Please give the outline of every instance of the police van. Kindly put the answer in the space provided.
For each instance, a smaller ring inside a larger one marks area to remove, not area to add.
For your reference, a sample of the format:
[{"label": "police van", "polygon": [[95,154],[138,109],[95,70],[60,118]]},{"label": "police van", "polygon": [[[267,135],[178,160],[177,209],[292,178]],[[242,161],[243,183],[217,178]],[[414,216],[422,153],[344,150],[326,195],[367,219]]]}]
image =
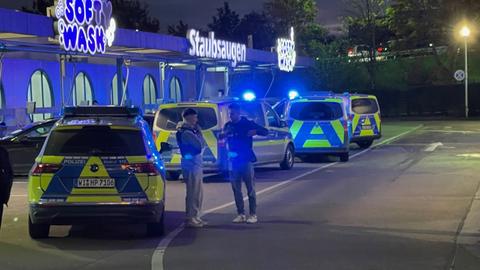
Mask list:
[{"label": "police van", "polygon": [[82,223],[96,223],[106,221],[113,222],[146,223],[149,235],[159,235],[163,233],[163,226],[165,191],[165,171],[150,130],[147,123],[143,120],[139,109],[118,107],[66,107],[64,115],[55,125],[49,135],[29,175],[28,190],[29,212],[29,232],[32,239],[48,237],[50,225],[66,225]]},{"label": "police van", "polygon": [[382,126],[380,107],[377,99],[374,95],[354,94],[345,93],[343,96],[350,123],[350,140],[358,145],[362,148],[368,148],[373,144],[374,140],[381,138]]},{"label": "police van", "polygon": [[206,172],[224,173],[228,172],[228,153],[226,141],[219,138],[224,126],[229,120],[228,108],[230,104],[237,103],[241,106],[243,115],[268,129],[270,134],[266,137],[254,136],[254,150],[258,160],[255,165],[273,164],[278,163],[282,169],[289,170],[294,166],[294,155],[295,151],[293,141],[287,125],[267,103],[259,101],[241,101],[231,98],[224,98],[218,100],[164,104],[159,106],[154,123],[154,134],[157,148],[160,151],[166,167],[168,178],[174,180],[178,179],[181,173],[181,155],[176,139],[177,124],[182,120],[182,112],[189,107],[197,110],[200,128],[208,146],[203,156],[203,165]]},{"label": "police van", "polygon": [[330,92],[319,92],[319,94],[301,97],[297,95],[290,95],[290,99],[280,102],[275,105],[275,109],[287,122],[293,137],[296,152],[297,156],[303,157],[307,157],[313,154],[337,155],[343,163],[349,161],[349,146],[350,142],[349,138],[348,117],[343,98],[337,96]]}]

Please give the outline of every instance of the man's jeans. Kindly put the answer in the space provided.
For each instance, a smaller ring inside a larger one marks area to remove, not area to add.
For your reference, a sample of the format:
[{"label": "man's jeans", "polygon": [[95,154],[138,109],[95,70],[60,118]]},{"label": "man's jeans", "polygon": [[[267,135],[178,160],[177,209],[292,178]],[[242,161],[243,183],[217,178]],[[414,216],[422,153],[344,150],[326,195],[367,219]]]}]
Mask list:
[{"label": "man's jeans", "polygon": [[245,182],[248,194],[250,215],[256,215],[256,195],[255,186],[254,171],[253,164],[250,162],[240,164],[232,164],[230,175],[230,179],[237,209],[238,214],[245,214],[244,204],[242,190],[242,181]]},{"label": "man's jeans", "polygon": [[183,176],[186,186],[186,215],[187,219],[199,218],[201,214],[203,199],[203,169],[201,163],[201,155],[199,160],[186,160],[182,160],[182,170]]}]

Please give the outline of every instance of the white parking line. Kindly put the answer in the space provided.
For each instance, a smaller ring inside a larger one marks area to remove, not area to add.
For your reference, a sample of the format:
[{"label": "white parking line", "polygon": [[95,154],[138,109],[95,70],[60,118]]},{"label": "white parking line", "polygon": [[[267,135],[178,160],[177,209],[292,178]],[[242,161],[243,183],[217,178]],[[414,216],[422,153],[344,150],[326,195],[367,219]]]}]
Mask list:
[{"label": "white parking line", "polygon": [[438,148],[444,145],[442,144],[444,143],[438,142],[436,143],[432,143],[427,146],[424,150],[426,152],[433,152]]},{"label": "white parking line", "polygon": [[[168,247],[173,240],[184,230],[185,224],[182,223],[181,225],[172,231],[164,237],[157,247],[152,256],[152,263],[151,261],[152,270],[164,270],[164,258],[165,252]],[[339,161],[334,163],[328,164],[282,182],[267,188],[261,190],[257,192],[257,196],[289,184],[299,179],[304,177],[315,173],[331,167],[341,163]],[[364,154],[372,150],[373,148],[388,144],[397,140],[402,137],[414,132],[423,127],[423,125],[419,125],[419,126],[388,139],[375,144],[372,148],[364,150],[358,153],[351,156],[351,158],[355,158]],[[231,201],[231,202],[209,209],[204,212],[204,215],[212,213],[235,205],[235,201]],[[244,197],[244,201],[248,199],[248,197]]]}]

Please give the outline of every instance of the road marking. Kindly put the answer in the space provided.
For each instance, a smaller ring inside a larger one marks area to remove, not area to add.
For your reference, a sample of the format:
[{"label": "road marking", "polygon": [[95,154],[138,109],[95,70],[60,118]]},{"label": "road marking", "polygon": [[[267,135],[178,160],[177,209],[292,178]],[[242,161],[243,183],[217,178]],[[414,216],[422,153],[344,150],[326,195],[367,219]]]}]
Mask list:
[{"label": "road marking", "polygon": [[[157,247],[152,256],[152,263],[151,261],[152,270],[164,270],[164,257],[166,250],[170,244],[185,228],[185,224],[183,223],[167,235],[161,240]],[[334,163],[328,164],[287,180],[267,188],[261,190],[257,192],[257,196],[278,188],[289,184],[299,179],[312,174],[331,167],[342,163],[340,162],[336,162]],[[423,125],[419,125],[419,126],[390,138],[379,142],[375,144],[370,148],[362,151],[351,156],[352,159],[362,155],[369,152],[373,149],[390,143],[399,139],[400,138],[416,131],[423,127]],[[217,207],[206,210],[203,215],[211,214],[212,213],[235,205],[234,201],[230,202]],[[244,196],[244,201],[248,200],[248,196]]]},{"label": "road marking", "polygon": [[442,133],[451,133],[468,134],[476,134],[480,133],[480,132],[476,131],[460,130],[432,130],[426,129],[423,131],[427,132]]},{"label": "road marking", "polygon": [[432,143],[427,146],[424,150],[426,152],[433,152],[439,147],[443,146],[443,143],[439,142],[435,143]]}]

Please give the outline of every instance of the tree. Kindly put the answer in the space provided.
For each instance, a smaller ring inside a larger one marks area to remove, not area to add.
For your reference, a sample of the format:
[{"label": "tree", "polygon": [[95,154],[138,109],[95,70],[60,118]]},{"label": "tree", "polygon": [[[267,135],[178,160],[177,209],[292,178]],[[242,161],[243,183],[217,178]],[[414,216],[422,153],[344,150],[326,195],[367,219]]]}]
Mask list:
[{"label": "tree", "polygon": [[129,29],[137,29],[141,31],[152,32],[158,32],[160,28],[160,24],[159,20],[150,16],[149,8],[148,4],[142,4],[137,0],[112,0],[113,11],[113,15],[116,20],[119,27]]},{"label": "tree", "polygon": [[168,33],[171,35],[179,36],[180,37],[184,37],[187,35],[187,31],[190,29],[189,25],[184,23],[181,19],[177,25],[169,25],[168,28]]},{"label": "tree", "polygon": [[228,2],[224,2],[223,7],[217,8],[217,15],[212,17],[213,21],[212,23],[208,24],[208,28],[212,31],[216,33],[216,35],[220,38],[226,39],[234,41],[240,41],[239,37],[236,34],[236,29],[240,22],[240,18],[239,14],[232,10],[229,5]]},{"label": "tree", "polygon": [[304,28],[315,21],[317,14],[316,2],[313,0],[271,0],[265,3],[264,8],[267,15],[273,23],[275,31],[278,33],[288,33],[291,26],[294,27],[298,33],[303,32]]},{"label": "tree", "polygon": [[259,13],[252,11],[244,16],[235,30],[235,35],[243,41],[246,42],[250,34],[253,38],[253,48],[258,49],[268,49],[275,44],[275,32],[272,24],[267,17],[265,13]]},{"label": "tree", "polygon": [[348,0],[346,6],[348,7],[347,12],[351,15],[346,17],[344,23],[346,27],[350,41],[355,45],[366,45],[368,49],[369,60],[366,63],[368,72],[370,79],[370,86],[371,90],[375,90],[376,65],[377,49],[379,45],[388,41],[390,32],[388,29],[386,17],[388,5],[386,0]]}]

